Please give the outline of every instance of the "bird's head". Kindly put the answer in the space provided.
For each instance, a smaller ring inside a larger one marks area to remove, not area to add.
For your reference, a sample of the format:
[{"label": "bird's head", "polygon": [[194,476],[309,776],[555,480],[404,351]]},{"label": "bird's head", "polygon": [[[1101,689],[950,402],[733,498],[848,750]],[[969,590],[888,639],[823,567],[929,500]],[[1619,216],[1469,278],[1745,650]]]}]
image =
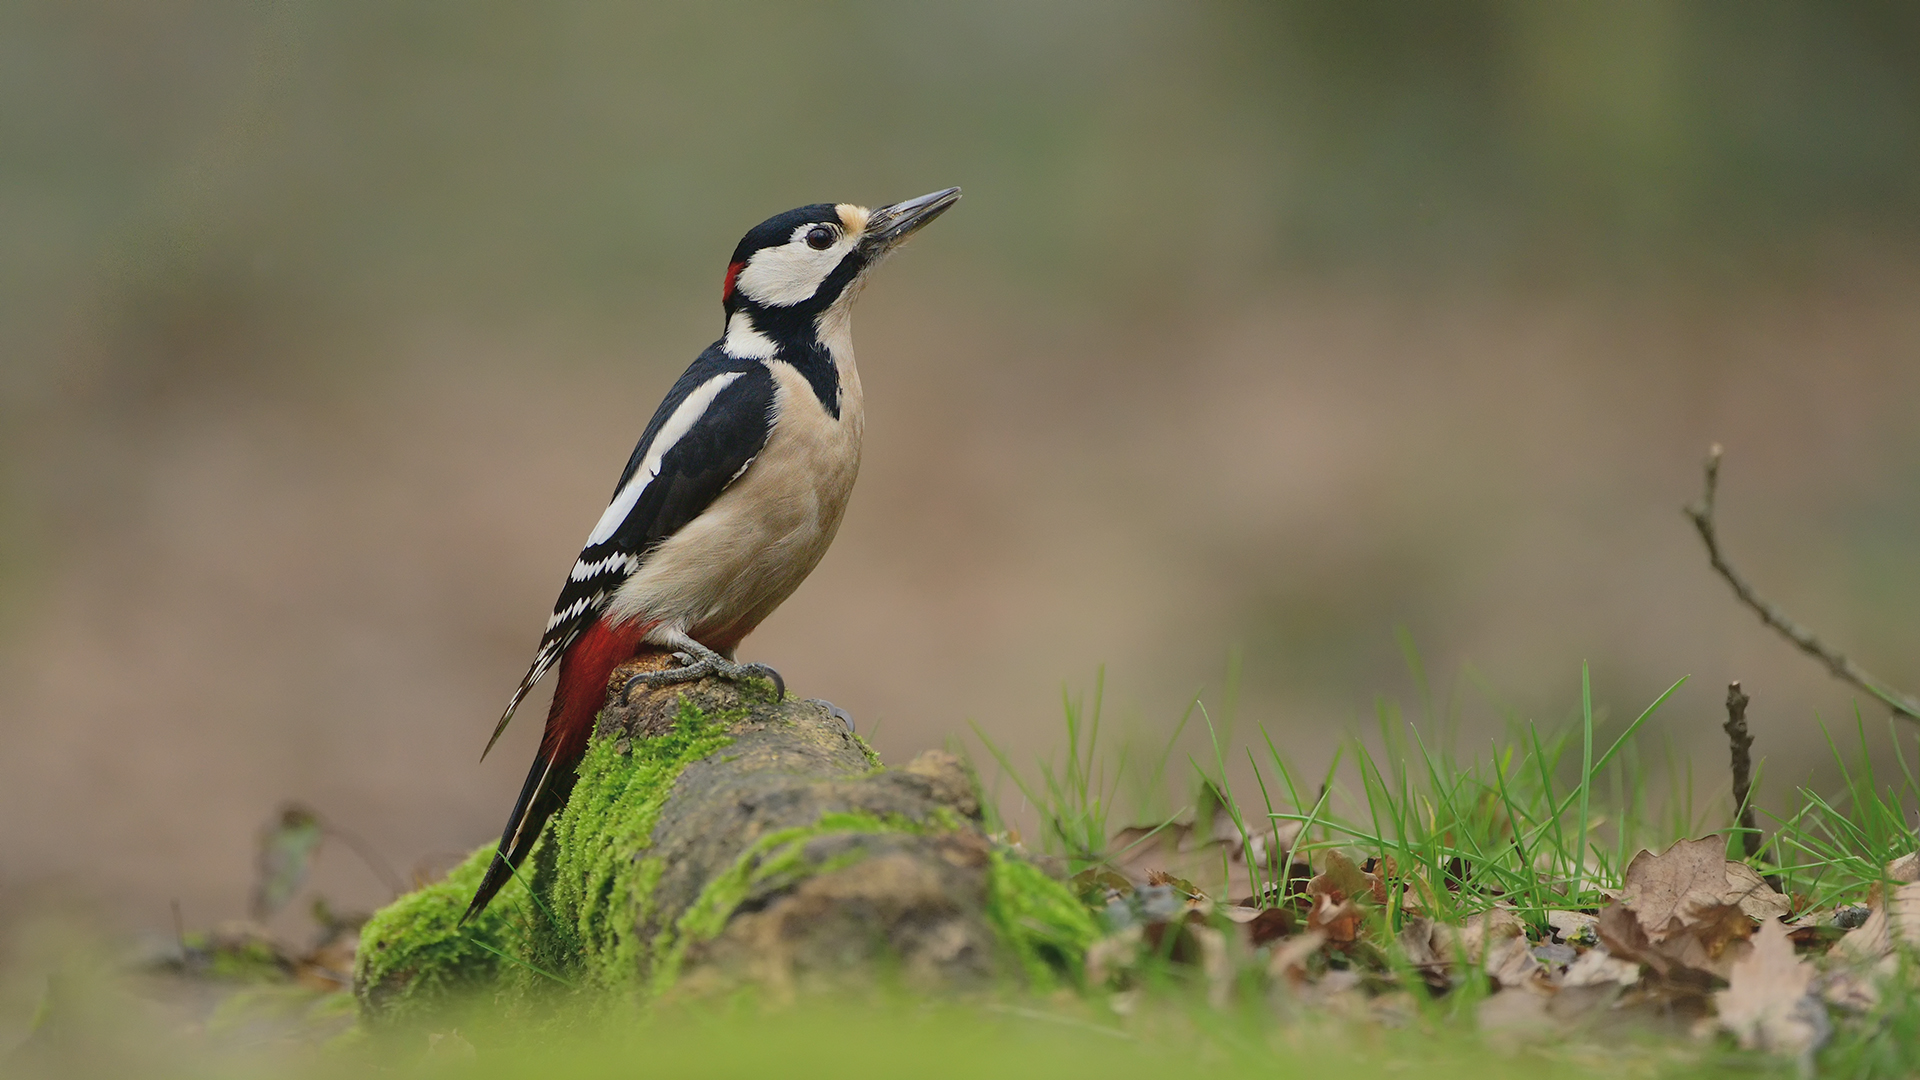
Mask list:
[{"label": "bird's head", "polygon": [[866,274],[900,243],[958,201],[961,189],[950,188],[873,210],[851,204],[812,204],[777,215],[750,230],[738,245],[728,267],[723,287],[723,303],[732,336],[737,318],[746,317],[753,331],[779,341],[813,336],[821,318],[850,304]]}]

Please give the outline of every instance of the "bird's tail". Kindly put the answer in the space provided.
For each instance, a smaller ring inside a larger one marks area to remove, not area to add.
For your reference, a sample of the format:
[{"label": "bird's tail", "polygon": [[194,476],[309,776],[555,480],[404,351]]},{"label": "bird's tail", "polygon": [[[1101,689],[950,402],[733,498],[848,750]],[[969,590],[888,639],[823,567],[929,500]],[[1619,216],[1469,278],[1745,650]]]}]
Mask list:
[{"label": "bird's tail", "polygon": [[520,866],[551,818],[565,803],[574,786],[577,766],[584,755],[596,716],[606,699],[609,679],[615,667],[632,657],[651,623],[611,626],[602,618],[582,633],[561,657],[556,687],[542,742],[504,830],[494,858],[461,922],[480,914]]},{"label": "bird's tail", "polygon": [[483,911],[498,892],[511,878],[543,830],[546,821],[562,806],[572,787],[574,776],[572,764],[563,769],[556,769],[557,762],[543,753],[535,759],[511,814],[493,859],[468,908],[461,918],[462,923]]}]

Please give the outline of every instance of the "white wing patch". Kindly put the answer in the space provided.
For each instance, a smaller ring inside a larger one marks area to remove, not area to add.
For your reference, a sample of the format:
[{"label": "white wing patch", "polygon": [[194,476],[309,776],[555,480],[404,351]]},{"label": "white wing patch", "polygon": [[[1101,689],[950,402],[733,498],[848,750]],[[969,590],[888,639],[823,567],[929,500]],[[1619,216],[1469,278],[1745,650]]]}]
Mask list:
[{"label": "white wing patch", "polygon": [[694,390],[675,410],[657,434],[635,474],[610,503],[588,538],[586,546],[590,547],[607,541],[618,530],[650,482],[658,475],[664,455],[692,429],[719,393],[742,376],[744,372],[727,372],[715,376]]}]

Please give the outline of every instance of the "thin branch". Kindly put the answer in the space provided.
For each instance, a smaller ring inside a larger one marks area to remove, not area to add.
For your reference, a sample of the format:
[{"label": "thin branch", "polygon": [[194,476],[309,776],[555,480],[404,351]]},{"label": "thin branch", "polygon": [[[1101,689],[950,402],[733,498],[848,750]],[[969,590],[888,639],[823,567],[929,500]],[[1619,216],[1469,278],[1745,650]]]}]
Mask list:
[{"label": "thin branch", "polygon": [[[1757,857],[1762,847],[1762,839],[1752,798],[1752,764],[1751,749],[1754,741],[1746,722],[1746,709],[1750,701],[1738,681],[1729,683],[1726,704],[1728,716],[1724,729],[1728,736],[1731,753],[1732,788],[1744,855],[1748,860]],[[1765,876],[1766,883],[1777,891],[1784,891],[1779,874]]]},{"label": "thin branch", "polygon": [[1752,858],[1758,854],[1761,840],[1755,812],[1751,802],[1751,751],[1753,740],[1746,723],[1745,712],[1750,699],[1742,690],[1739,681],[1729,683],[1726,704],[1728,718],[1724,728],[1729,738],[1731,754],[1732,794],[1736,807],[1745,857]]},{"label": "thin branch", "polygon": [[1757,595],[1752,586],[1728,564],[1720,549],[1713,518],[1719,468],[1723,453],[1722,446],[1714,444],[1705,463],[1705,485],[1703,499],[1684,508],[1706,546],[1711,565],[1729,584],[1740,601],[1756,613],[1763,623],[1779,632],[1804,652],[1822,662],[1834,676],[1878,698],[1898,715],[1910,720],[1920,721],[1920,700],[1882,683],[1853,663],[1849,658],[1824,644],[1814,633],[1795,622],[1776,606]]}]

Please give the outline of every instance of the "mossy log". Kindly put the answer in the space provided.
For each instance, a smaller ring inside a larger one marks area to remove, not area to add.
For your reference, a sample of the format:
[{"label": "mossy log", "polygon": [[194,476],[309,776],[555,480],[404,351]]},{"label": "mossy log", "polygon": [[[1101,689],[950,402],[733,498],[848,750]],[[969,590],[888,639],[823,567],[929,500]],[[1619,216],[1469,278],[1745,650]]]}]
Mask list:
[{"label": "mossy log", "polygon": [[[483,1002],[514,1004],[559,993],[641,1001],[756,987],[778,999],[806,991],[879,980],[919,990],[976,989],[1016,982],[1045,985],[1075,978],[1095,928],[1086,908],[1038,865],[985,835],[975,778],[954,755],[929,750],[898,771],[883,769],[868,746],[817,702],[773,699],[770,686],[708,681],[610,696],[568,802],[549,824],[529,863],[483,915],[462,927],[458,920],[494,849],[489,843],[443,880],[398,899],[363,929],[355,989],[370,1024],[424,1018]],[[649,653],[616,671],[610,686],[671,661]]]}]

